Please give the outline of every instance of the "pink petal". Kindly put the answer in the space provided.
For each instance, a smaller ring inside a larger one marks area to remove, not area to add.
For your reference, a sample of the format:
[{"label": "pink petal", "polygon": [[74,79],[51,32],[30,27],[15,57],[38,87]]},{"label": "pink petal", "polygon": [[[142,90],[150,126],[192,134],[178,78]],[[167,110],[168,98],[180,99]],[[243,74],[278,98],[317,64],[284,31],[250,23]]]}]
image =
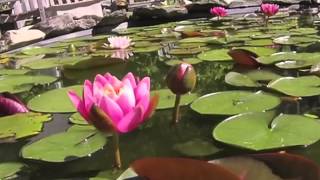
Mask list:
[{"label": "pink petal", "polygon": [[154,95],[156,96],[153,96],[149,102],[148,108],[145,110],[143,119],[146,120],[150,117],[151,117],[151,116],[155,110],[158,104],[159,100],[159,95]]},{"label": "pink petal", "polygon": [[135,92],[136,102],[138,102],[146,95],[150,94],[150,78],[148,77],[144,77],[138,84],[136,90],[135,88]]},{"label": "pink petal", "polygon": [[122,133],[126,133],[131,131],[138,127],[140,123],[142,118],[143,118],[142,108],[138,106],[134,109],[121,119],[121,120],[116,126],[118,132]]},{"label": "pink petal", "polygon": [[131,86],[124,86],[119,95],[118,100],[117,98],[117,103],[121,108],[124,113],[125,114],[126,114],[130,111],[135,107],[136,103],[135,95],[133,89],[132,90]]},{"label": "pink petal", "polygon": [[0,115],[10,115],[18,113],[24,113],[28,112],[28,109],[23,105],[11,99],[4,97],[0,96]]},{"label": "pink petal", "polygon": [[93,86],[91,82],[87,80],[86,80],[84,84],[83,95],[83,99],[84,105],[88,113],[89,111],[90,113],[90,110],[92,106],[94,103],[93,90]]},{"label": "pink petal", "polygon": [[99,74],[98,75],[97,74],[93,83],[93,95],[95,102],[99,102],[104,93],[104,88],[105,84],[109,83],[108,82],[105,78],[105,77]]},{"label": "pink petal", "polygon": [[83,118],[89,122],[90,122],[89,115],[88,111],[86,110],[83,102],[80,97],[75,93],[77,92],[72,91],[70,91],[69,90],[68,95],[71,101],[77,110],[81,115]]},{"label": "pink petal", "polygon": [[114,124],[115,125],[117,125],[121,119],[122,119],[124,115],[123,112],[120,107],[117,103],[107,96],[103,96],[98,106],[101,109],[110,117]]},{"label": "pink petal", "polygon": [[130,81],[132,88],[135,89],[137,85],[136,82],[134,75],[130,72],[122,79],[122,81],[126,80],[126,79]]}]

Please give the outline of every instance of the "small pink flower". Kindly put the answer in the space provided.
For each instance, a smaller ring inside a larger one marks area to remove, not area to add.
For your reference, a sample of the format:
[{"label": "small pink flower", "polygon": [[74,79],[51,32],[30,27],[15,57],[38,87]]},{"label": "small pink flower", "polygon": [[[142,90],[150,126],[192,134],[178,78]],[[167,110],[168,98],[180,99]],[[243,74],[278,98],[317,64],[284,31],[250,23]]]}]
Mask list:
[{"label": "small pink flower", "polygon": [[221,7],[214,7],[210,9],[210,13],[213,15],[215,15],[219,17],[222,17],[227,16],[227,12],[225,8]]},{"label": "small pink flower", "polygon": [[[108,73],[104,75],[97,74],[93,83],[88,80],[85,81],[82,99],[74,92],[70,91],[68,94],[71,100],[78,111],[89,123],[94,125],[99,131],[108,132],[111,130],[118,133],[126,133],[133,130],[150,117],[157,104],[158,96],[150,97],[150,77],[145,77],[140,81],[136,80],[133,74],[129,73],[121,80],[114,76]],[[94,113],[95,108],[103,112],[105,118],[98,118]]]},{"label": "small pink flower", "polygon": [[29,111],[23,103],[15,96],[9,93],[2,93],[4,94],[0,94],[0,116],[12,115],[18,113],[24,113],[29,112]]},{"label": "small pink flower", "polygon": [[120,36],[118,37],[109,37],[108,40],[109,44],[110,42],[110,46],[111,48],[120,49],[124,49],[128,48],[131,44],[131,40],[132,41],[129,37],[125,36]]},{"label": "small pink flower", "polygon": [[279,10],[279,6],[275,4],[271,4],[265,3],[267,4],[261,4],[260,8],[261,10],[264,14],[264,15],[269,17],[275,15]]},{"label": "small pink flower", "polygon": [[132,52],[125,49],[117,49],[119,50],[115,50],[112,54],[111,57],[114,58],[125,60],[128,60],[133,54]]}]

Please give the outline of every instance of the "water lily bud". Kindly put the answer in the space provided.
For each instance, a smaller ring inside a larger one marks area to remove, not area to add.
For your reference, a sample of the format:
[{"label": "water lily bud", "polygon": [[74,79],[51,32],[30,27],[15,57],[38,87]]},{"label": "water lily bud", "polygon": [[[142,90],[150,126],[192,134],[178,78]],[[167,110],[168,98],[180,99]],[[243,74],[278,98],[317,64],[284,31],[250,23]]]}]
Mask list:
[{"label": "water lily bud", "polygon": [[195,87],[196,81],[196,74],[194,69],[192,65],[186,63],[182,63],[180,64],[175,66],[170,69],[166,78],[167,84],[167,85],[172,92],[176,94],[184,94],[190,91]]}]

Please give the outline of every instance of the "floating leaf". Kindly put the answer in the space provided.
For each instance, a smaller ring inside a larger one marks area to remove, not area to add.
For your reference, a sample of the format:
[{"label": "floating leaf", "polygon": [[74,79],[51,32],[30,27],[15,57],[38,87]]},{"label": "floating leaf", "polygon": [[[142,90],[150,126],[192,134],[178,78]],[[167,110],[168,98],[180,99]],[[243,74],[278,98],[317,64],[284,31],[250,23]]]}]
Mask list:
[{"label": "floating leaf", "polygon": [[42,85],[49,84],[57,80],[57,78],[52,76],[40,75],[3,75],[5,76],[0,76],[0,93],[3,92],[18,93],[26,91],[28,91],[35,85]]},{"label": "floating leaf", "polygon": [[28,47],[23,49],[22,48],[21,53],[22,53],[29,56],[35,56],[43,54],[57,54],[62,52],[66,50],[57,48],[41,47]]},{"label": "floating leaf", "polygon": [[159,46],[153,46],[138,48],[134,48],[133,51],[135,53],[144,53],[157,51],[161,49],[161,48],[160,44]]},{"label": "floating leaf", "polygon": [[225,77],[225,82],[229,84],[234,86],[247,87],[260,87],[261,85],[255,81],[253,80],[249,77],[243,74],[235,72],[229,72]]},{"label": "floating leaf", "polygon": [[67,94],[68,91],[72,90],[76,91],[81,96],[83,87],[80,85],[75,85],[77,86],[73,86],[57,89],[52,90],[36,96],[28,102],[28,108],[34,111],[42,112],[55,113],[64,113],[75,112],[76,110],[74,106],[71,102]]},{"label": "floating leaf", "polygon": [[180,143],[173,146],[174,149],[184,155],[192,157],[197,157],[208,156],[216,153],[220,151],[221,150],[214,146],[212,142],[205,141],[200,139],[192,139],[184,143]]},{"label": "floating leaf", "polygon": [[31,144],[24,146],[21,152],[23,158],[28,159],[44,161],[51,162],[66,162],[80,158],[85,157],[97,151],[102,148],[106,144],[107,140],[105,136],[100,133],[94,128],[90,126],[73,126],[66,132],[55,134],[39,140]]},{"label": "floating leaf", "polygon": [[146,159],[137,160],[131,164],[131,168],[140,176],[148,179],[157,180],[179,180],[177,179],[190,180],[202,179],[211,180],[236,180],[240,179],[236,175],[225,169],[219,166],[203,161],[191,159],[175,158],[144,158]]},{"label": "floating leaf", "polygon": [[17,173],[19,173],[25,166],[24,164],[16,162],[7,162],[5,163],[0,163],[0,179],[6,180],[13,179],[17,178]]},{"label": "floating leaf", "polygon": [[182,63],[197,64],[202,62],[200,59],[196,58],[185,58],[181,60],[174,59],[172,60],[165,61],[165,64],[171,66],[177,65]]},{"label": "floating leaf", "polygon": [[232,59],[228,54],[229,49],[214,49],[216,50],[207,51],[199,54],[198,57],[200,59],[206,61],[231,61]]},{"label": "floating leaf", "polygon": [[[175,98],[175,94],[174,94],[168,89],[161,89],[159,90],[153,91],[150,93],[154,94],[158,94],[160,98],[158,104],[157,109],[164,109],[173,108],[174,106]],[[180,106],[184,106],[189,104],[199,96],[196,94],[186,94],[181,96]]]},{"label": "floating leaf", "polygon": [[248,50],[242,49],[231,49],[228,53],[236,63],[242,65],[252,67],[258,67],[259,65],[259,64],[256,59],[258,56],[254,53]]},{"label": "floating leaf", "polygon": [[259,91],[255,93],[247,91],[225,91],[223,92],[219,92],[205,95],[201,97],[196,100],[191,104],[191,108],[195,111],[201,114],[216,115],[233,115],[248,112],[258,112],[272,109],[278,106],[281,102],[279,98],[275,96]]},{"label": "floating leaf", "polygon": [[69,117],[69,121],[74,124],[81,125],[88,125],[88,122],[78,113],[74,113],[73,115]]},{"label": "floating leaf", "polygon": [[213,137],[217,140],[229,144],[253,150],[261,150],[279,148],[301,145],[308,145],[314,143],[320,139],[320,131],[319,133],[320,124],[317,120],[299,115],[294,115],[282,114],[274,118],[274,113],[268,112],[255,112],[253,113],[249,113],[237,115],[229,118],[225,120],[216,126],[213,131]]},{"label": "floating leaf", "polygon": [[201,48],[196,48],[180,49],[182,48],[178,49],[171,49],[168,53],[171,55],[192,55],[200,53],[206,50],[208,50],[208,48],[204,47],[199,47]]},{"label": "floating leaf", "polygon": [[18,114],[7,116],[1,117],[0,120],[0,139],[12,138],[17,139],[18,139],[30,136],[35,135],[41,132],[43,125],[43,123],[50,120],[50,115],[43,115],[36,113],[20,113],[22,114]]},{"label": "floating leaf", "polygon": [[258,69],[256,70],[252,70],[242,73],[247,76],[251,79],[255,81],[269,81],[277,79],[283,77],[273,72],[268,70]]},{"label": "floating leaf", "polygon": [[256,40],[246,41],[245,45],[250,46],[269,46],[273,45],[273,41],[270,39],[260,39]]},{"label": "floating leaf", "polygon": [[320,78],[316,76],[304,76],[302,77],[296,77],[298,78],[290,77],[286,77],[280,78],[269,83],[267,87],[278,91],[288,95],[298,97],[313,96],[320,95]]},{"label": "floating leaf", "polygon": [[320,53],[298,53],[290,52],[286,52],[284,53],[277,53],[270,56],[264,56],[257,58],[257,60],[259,63],[266,64],[273,64],[277,62],[284,61],[304,61],[311,64],[316,64],[314,63],[320,62]]},{"label": "floating leaf", "polygon": [[31,70],[25,69],[0,69],[0,75],[22,75],[27,73]]},{"label": "floating leaf", "polygon": [[179,43],[205,43],[210,44],[221,45],[225,43],[222,40],[215,37],[192,37],[190,38],[185,38],[181,40],[179,40]]}]

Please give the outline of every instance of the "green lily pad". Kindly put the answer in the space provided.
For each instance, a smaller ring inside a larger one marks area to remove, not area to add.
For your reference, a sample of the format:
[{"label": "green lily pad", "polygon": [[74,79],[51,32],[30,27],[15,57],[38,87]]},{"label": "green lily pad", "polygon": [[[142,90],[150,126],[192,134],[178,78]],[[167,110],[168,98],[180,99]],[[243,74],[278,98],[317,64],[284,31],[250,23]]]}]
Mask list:
[{"label": "green lily pad", "polygon": [[159,46],[151,46],[147,47],[135,48],[133,50],[134,53],[144,53],[157,51],[161,49],[161,48],[160,44]]},{"label": "green lily pad", "polygon": [[26,91],[28,91],[35,85],[42,85],[49,84],[57,80],[57,78],[52,76],[38,75],[32,76],[34,75],[3,75],[5,76],[0,76],[0,93],[3,92],[18,93]]},{"label": "green lily pad", "polygon": [[319,31],[314,28],[299,28],[297,29],[291,29],[290,32],[295,35],[304,35],[317,34],[318,32]]},{"label": "green lily pad", "polygon": [[287,95],[299,97],[313,96],[320,95],[320,78],[316,76],[305,76],[301,77],[296,77],[298,78],[292,77],[283,77],[275,80],[269,83],[267,87],[278,91],[283,93]]},{"label": "green lily pad", "polygon": [[185,58],[182,60],[176,60],[176,59],[165,61],[166,66],[167,65],[172,66],[183,63],[196,64],[200,63],[203,61],[197,58]]},{"label": "green lily pad", "polygon": [[319,62],[320,62],[320,53],[299,53],[287,52],[285,53],[277,53],[270,56],[262,56],[257,58],[257,61],[262,64],[266,64],[267,65],[272,64],[283,61],[297,61],[296,65],[297,64],[299,64],[299,60],[301,62],[305,61],[303,62],[310,64],[315,64]]},{"label": "green lily pad", "polygon": [[225,77],[225,81],[226,83],[234,86],[245,87],[260,87],[261,85],[257,82],[253,80],[249,77],[243,74],[236,72],[229,72]]},{"label": "green lily pad", "polygon": [[25,69],[0,69],[0,75],[22,75],[27,73],[31,70]]},{"label": "green lily pad", "polygon": [[79,85],[74,85],[76,86],[72,86],[58,89],[51,90],[44,93],[36,96],[28,102],[28,108],[34,111],[40,112],[55,113],[65,113],[76,112],[75,108],[71,102],[67,94],[68,91],[72,90],[76,91],[80,96],[82,93],[83,86]]},{"label": "green lily pad", "polygon": [[314,119],[299,115],[294,115],[282,114],[276,117],[270,112],[255,112],[253,113],[247,113],[234,116],[227,119],[216,126],[213,131],[213,137],[217,140],[229,144],[253,150],[262,150],[301,145],[308,145],[314,143],[320,139],[320,130],[319,132],[320,125],[319,121]]},{"label": "green lily pad", "polygon": [[[151,94],[158,94],[159,96],[159,102],[157,108],[157,110],[162,109],[167,109],[172,108],[174,107],[175,99],[175,94],[174,94],[168,89],[161,89],[159,90],[151,91]],[[198,97],[198,96],[199,95],[191,93],[193,94],[186,94],[181,96],[180,106],[184,106],[189,104]]]},{"label": "green lily pad", "polygon": [[194,101],[191,105],[191,109],[201,114],[212,115],[233,115],[248,112],[259,112],[269,110],[274,108],[278,106],[281,102],[279,98],[270,94],[260,91],[254,93],[247,91],[224,91],[222,92],[212,93],[203,96]]},{"label": "green lily pad", "polygon": [[205,47],[201,47],[199,48],[192,48],[180,49],[182,48],[176,49],[171,49],[168,53],[168,54],[173,55],[191,55],[198,54],[204,51],[205,51],[209,49]]},{"label": "green lily pad", "polygon": [[228,54],[229,49],[216,49],[214,50],[208,51],[198,54],[198,56],[197,57],[202,60],[207,61],[232,61],[232,59]]},{"label": "green lily pad", "polygon": [[4,139],[11,138],[18,139],[38,134],[42,131],[43,123],[50,120],[50,115],[43,115],[36,113],[20,113],[22,114],[18,114],[7,116],[1,117],[0,120],[0,139]]},{"label": "green lily pad", "polygon": [[292,61],[288,60],[290,61],[284,61],[276,63],[275,66],[282,69],[295,69],[306,68],[312,66],[314,63],[310,61],[299,60],[297,61]]},{"label": "green lily pad", "polygon": [[277,74],[273,72],[268,70],[258,69],[256,70],[252,70],[242,73],[247,76],[251,79],[255,81],[269,81],[277,79],[282,77],[282,76]]},{"label": "green lily pad", "polygon": [[207,46],[207,44],[205,43],[179,43],[178,46],[180,48],[199,48],[200,47]]},{"label": "green lily pad", "polygon": [[181,40],[179,40],[179,43],[206,43],[208,44],[221,45],[225,43],[220,39],[213,37],[192,37],[188,38],[185,38]]},{"label": "green lily pad", "polygon": [[17,175],[17,173],[19,173],[25,166],[24,164],[16,162],[7,162],[5,163],[1,163],[0,166],[0,179],[7,180],[11,179],[15,179]]},{"label": "green lily pad", "polygon": [[273,41],[270,39],[257,39],[259,40],[254,40],[246,41],[245,45],[250,46],[269,46],[273,45]]},{"label": "green lily pad", "polygon": [[252,52],[259,56],[268,56],[277,52],[276,49],[264,47],[252,47],[248,46],[250,47],[238,47],[233,49],[244,49]]},{"label": "green lily pad", "polygon": [[153,43],[149,41],[137,41],[139,42],[135,42],[134,47],[138,48],[145,47],[153,46],[157,46],[160,44],[158,43]]},{"label": "green lily pad", "polygon": [[23,49],[22,48],[21,53],[29,56],[35,56],[43,54],[57,54],[61,53],[65,51],[64,49],[55,48],[43,47],[28,47]]},{"label": "green lily pad", "polygon": [[103,148],[107,141],[106,137],[102,134],[97,131],[94,127],[90,126],[73,126],[66,132],[55,134],[39,140],[31,144],[24,146],[21,152],[23,158],[28,159],[50,162],[66,162],[80,158],[88,156],[93,153]]},{"label": "green lily pad", "polygon": [[78,113],[74,113],[73,115],[69,117],[69,121],[74,124],[81,125],[88,125],[88,122]]},{"label": "green lily pad", "polygon": [[220,149],[219,149],[213,145],[213,143],[199,139],[191,139],[191,140],[184,143],[180,143],[173,146],[174,149],[184,155],[192,157],[199,157],[208,156],[216,153],[220,151]]},{"label": "green lily pad", "polygon": [[35,61],[28,63],[23,64],[22,66],[28,68],[36,70],[37,69],[46,69],[60,66],[67,65],[73,65],[81,61],[89,60],[92,58],[89,56],[75,56],[73,57],[69,57],[63,58],[59,57],[40,59],[42,60]]}]

